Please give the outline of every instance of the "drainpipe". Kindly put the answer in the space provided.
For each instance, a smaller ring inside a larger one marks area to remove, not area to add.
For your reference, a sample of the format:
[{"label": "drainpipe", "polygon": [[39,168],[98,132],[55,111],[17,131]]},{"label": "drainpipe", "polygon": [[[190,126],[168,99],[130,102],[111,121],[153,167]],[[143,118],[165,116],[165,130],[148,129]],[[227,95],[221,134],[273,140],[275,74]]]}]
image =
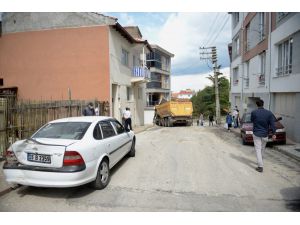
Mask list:
[{"label": "drainpipe", "polygon": [[271,68],[272,70],[271,62],[272,64],[271,58],[272,54],[271,53],[271,34],[272,30],[271,29],[272,14],[273,13],[269,12],[269,31],[268,29],[269,36],[268,34],[269,38],[269,44],[268,42],[269,48],[269,86],[268,84],[269,92],[269,102],[268,109],[271,110],[271,92],[270,88],[271,82],[271,73],[272,75]]}]

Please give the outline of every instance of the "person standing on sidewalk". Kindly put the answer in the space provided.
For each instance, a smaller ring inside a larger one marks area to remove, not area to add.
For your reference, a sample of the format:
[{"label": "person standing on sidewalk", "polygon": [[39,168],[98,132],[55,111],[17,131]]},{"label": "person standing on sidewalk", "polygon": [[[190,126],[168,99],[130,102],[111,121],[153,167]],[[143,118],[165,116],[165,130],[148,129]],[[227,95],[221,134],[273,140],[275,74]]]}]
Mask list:
[{"label": "person standing on sidewalk", "polygon": [[82,115],[85,116],[95,116],[95,110],[93,106],[93,103],[91,102],[90,101],[84,110],[83,109]]},{"label": "person standing on sidewalk", "polygon": [[259,172],[263,172],[263,155],[268,140],[269,128],[273,129],[272,130],[272,139],[275,140],[276,138],[275,131],[276,133],[275,122],[275,117],[272,112],[263,108],[264,102],[264,101],[260,99],[256,101],[257,109],[251,112],[251,121],[253,124],[253,140],[257,158],[258,166],[256,169]]},{"label": "person standing on sidewalk", "polygon": [[228,132],[230,132],[230,129],[232,126],[233,119],[231,114],[232,113],[228,112],[226,118],[226,120]]},{"label": "person standing on sidewalk", "polygon": [[130,108],[126,107],[126,108],[123,114],[123,117],[125,121],[125,129],[126,131],[133,130],[132,128],[132,124],[131,115]]}]

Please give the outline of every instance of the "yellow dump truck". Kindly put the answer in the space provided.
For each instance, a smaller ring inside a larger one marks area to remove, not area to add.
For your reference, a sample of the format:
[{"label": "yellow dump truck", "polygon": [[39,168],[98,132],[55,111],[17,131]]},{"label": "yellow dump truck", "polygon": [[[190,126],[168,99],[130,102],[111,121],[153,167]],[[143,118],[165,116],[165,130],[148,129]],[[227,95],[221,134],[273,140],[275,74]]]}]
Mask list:
[{"label": "yellow dump truck", "polygon": [[178,101],[168,101],[155,106],[155,108],[154,123],[160,126],[164,126],[168,127],[172,126],[176,124],[184,124],[188,126],[192,126],[192,120],[193,106],[191,101],[184,100],[186,101],[180,100],[182,101],[176,100]]}]

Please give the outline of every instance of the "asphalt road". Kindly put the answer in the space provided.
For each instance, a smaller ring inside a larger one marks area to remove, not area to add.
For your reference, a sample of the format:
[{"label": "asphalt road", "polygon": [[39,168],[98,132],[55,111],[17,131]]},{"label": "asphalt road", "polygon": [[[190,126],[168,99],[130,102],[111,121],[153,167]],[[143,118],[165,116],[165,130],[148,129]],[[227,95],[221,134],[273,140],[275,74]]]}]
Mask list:
[{"label": "asphalt road", "polygon": [[242,146],[238,137],[222,128],[194,127],[174,127],[170,128],[158,127],[151,128],[144,132],[137,134],[136,158],[125,158],[113,169],[110,183],[106,189],[94,191],[87,186],[63,189],[47,188],[36,188],[23,186],[5,195],[0,198],[0,211],[152,211],[210,211],[214,212],[225,211],[243,212],[250,211],[300,211],[300,163],[268,148],[265,157],[265,168],[264,173],[255,172],[256,160],[253,146]]}]

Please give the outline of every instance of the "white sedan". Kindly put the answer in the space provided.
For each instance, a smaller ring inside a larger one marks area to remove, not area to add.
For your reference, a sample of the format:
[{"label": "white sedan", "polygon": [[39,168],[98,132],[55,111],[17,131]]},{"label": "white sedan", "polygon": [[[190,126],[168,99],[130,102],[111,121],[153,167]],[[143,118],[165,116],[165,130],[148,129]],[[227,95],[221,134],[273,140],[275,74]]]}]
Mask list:
[{"label": "white sedan", "polygon": [[70,187],[77,186],[89,183],[96,189],[103,189],[108,185],[110,178],[110,169],[126,155],[133,157],[135,156],[135,143],[136,139],[133,131],[126,131],[122,125],[115,119],[110,117],[92,116],[86,117],[73,117],[55,120],[50,122],[42,127],[34,134],[29,139],[17,141],[9,147],[6,153],[6,161],[3,167],[4,174],[8,183],[42,187]]}]

